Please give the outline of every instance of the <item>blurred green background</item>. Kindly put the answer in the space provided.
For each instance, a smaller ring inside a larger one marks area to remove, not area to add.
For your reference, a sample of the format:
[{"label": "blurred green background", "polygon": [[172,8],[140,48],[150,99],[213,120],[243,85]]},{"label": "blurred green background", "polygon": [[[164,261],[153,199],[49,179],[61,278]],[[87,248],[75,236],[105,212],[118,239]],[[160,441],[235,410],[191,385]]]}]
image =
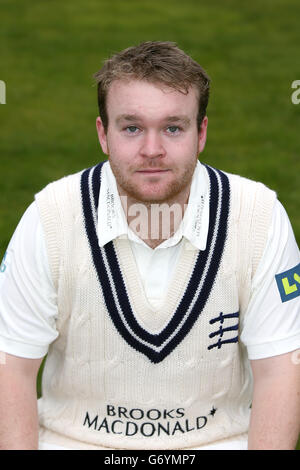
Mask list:
[{"label": "blurred green background", "polygon": [[96,135],[95,120],[98,113],[95,87],[91,78],[110,54],[145,40],[173,40],[204,67],[212,79],[211,96],[208,108],[208,141],[201,160],[221,169],[263,182],[276,191],[291,220],[298,243],[300,242],[300,219],[298,213],[300,173],[300,106],[292,103],[292,81],[300,79],[299,32],[300,4],[298,0],[275,0],[243,2],[235,0],[201,2],[194,0],[175,1],[109,0],[39,0],[0,0],[0,79],[6,83],[6,105],[0,105],[0,150],[1,172],[0,199],[0,260],[22,214],[33,199],[34,194],[49,182],[92,165],[103,159]]}]

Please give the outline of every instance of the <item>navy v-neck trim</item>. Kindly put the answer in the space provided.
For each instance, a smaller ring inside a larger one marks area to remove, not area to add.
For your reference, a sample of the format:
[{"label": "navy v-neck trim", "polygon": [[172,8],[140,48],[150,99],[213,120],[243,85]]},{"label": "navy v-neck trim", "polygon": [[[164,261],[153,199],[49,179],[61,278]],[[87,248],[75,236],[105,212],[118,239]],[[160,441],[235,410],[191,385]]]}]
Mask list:
[{"label": "navy v-neck trim", "polygon": [[86,233],[98,279],[101,286],[107,310],[118,332],[129,345],[155,363],[163,361],[184,339],[191,329],[206,305],[218,272],[226,240],[230,199],[230,189],[228,177],[224,173],[209,166],[205,165],[209,178],[209,225],[206,250],[198,253],[193,270],[181,300],[165,327],[158,333],[154,334],[149,332],[139,324],[129,298],[113,242],[112,240],[103,247],[99,246],[97,234],[98,217],[97,216],[101,177],[102,163],[83,171],[81,178],[81,194]]}]

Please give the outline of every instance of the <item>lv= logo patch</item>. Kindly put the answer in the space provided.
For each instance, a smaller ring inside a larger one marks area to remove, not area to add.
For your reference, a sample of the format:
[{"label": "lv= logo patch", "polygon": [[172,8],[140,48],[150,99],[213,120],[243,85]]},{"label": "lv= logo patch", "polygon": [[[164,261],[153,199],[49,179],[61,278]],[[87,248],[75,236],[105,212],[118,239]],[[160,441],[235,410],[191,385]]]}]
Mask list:
[{"label": "lv= logo patch", "polygon": [[298,265],[291,269],[279,274],[275,275],[275,277],[282,302],[288,301],[300,295],[300,262]]}]

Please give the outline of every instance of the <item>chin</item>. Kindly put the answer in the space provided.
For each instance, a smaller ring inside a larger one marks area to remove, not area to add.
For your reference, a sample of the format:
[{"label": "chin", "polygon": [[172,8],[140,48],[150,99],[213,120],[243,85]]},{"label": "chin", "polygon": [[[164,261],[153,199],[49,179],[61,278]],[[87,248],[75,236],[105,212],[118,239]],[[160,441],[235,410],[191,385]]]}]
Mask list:
[{"label": "chin", "polygon": [[137,201],[145,203],[160,204],[173,200],[179,193],[181,188],[177,186],[169,185],[171,186],[163,188],[159,187],[153,188],[146,188],[145,186],[141,188],[136,188],[136,190],[133,190],[127,193]]}]

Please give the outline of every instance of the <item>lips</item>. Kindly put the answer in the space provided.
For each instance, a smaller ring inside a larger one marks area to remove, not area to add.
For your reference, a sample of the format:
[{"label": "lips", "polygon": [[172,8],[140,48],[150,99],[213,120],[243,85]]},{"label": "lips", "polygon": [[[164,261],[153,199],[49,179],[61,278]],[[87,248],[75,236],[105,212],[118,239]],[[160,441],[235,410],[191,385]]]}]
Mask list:
[{"label": "lips", "polygon": [[166,169],[142,169],[144,170],[139,170],[136,172],[141,173],[151,174],[156,173],[164,173],[170,170]]}]

